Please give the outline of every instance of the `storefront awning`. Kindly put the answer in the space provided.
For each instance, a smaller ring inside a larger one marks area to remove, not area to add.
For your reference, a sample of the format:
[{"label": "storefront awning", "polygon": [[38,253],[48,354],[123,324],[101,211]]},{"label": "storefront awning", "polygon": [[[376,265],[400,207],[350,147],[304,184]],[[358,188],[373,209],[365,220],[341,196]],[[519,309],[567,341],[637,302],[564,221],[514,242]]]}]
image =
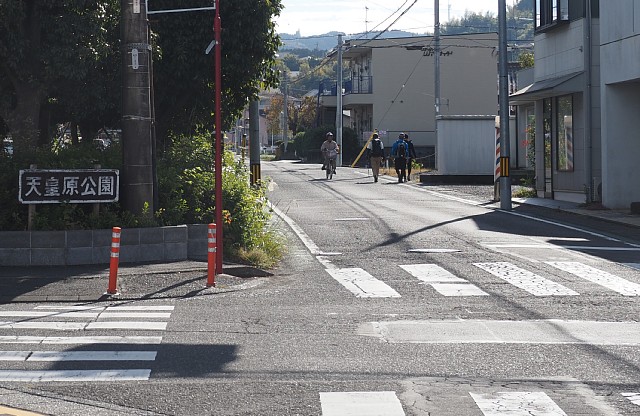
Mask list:
[{"label": "storefront awning", "polygon": [[517,91],[509,96],[509,101],[510,105],[517,105],[529,103],[545,98],[583,91],[584,87],[584,72],[582,71],[560,77],[539,81],[533,83]]}]

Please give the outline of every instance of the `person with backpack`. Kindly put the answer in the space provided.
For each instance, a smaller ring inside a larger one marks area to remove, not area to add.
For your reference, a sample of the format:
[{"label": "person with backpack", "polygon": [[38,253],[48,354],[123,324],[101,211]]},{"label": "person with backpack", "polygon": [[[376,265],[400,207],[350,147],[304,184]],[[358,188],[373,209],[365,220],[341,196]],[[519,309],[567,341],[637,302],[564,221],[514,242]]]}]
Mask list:
[{"label": "person with backpack", "polygon": [[400,133],[398,138],[392,146],[391,153],[394,158],[394,164],[396,172],[398,176],[398,182],[401,183],[406,181],[407,146],[404,140],[404,133]]},{"label": "person with backpack", "polygon": [[413,143],[406,132],[404,135],[404,140],[406,145],[407,155],[407,175],[406,180],[410,182],[411,176],[412,163],[414,159],[417,159],[417,155]]},{"label": "person with backpack", "polygon": [[374,182],[378,182],[379,173],[380,167],[384,158],[384,146],[377,133],[374,133],[370,142],[368,146],[369,159],[373,174]]}]

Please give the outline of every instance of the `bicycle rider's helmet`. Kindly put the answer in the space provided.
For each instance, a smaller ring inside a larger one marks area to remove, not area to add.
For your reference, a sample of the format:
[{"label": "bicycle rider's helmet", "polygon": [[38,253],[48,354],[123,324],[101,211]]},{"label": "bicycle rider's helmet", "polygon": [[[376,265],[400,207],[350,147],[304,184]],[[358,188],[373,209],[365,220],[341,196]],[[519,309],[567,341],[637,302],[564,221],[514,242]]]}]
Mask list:
[{"label": "bicycle rider's helmet", "polygon": [[333,137],[333,133],[331,132],[327,132],[325,136],[327,139],[331,137]]}]

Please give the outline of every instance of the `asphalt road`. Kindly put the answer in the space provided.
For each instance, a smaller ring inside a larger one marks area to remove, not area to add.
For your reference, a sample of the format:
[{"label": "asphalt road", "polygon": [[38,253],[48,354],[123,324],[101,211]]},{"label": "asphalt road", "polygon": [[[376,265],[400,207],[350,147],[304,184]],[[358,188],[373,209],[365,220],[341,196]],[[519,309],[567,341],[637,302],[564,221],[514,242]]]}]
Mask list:
[{"label": "asphalt road", "polygon": [[640,325],[637,320],[640,295],[640,240],[637,230],[523,206],[505,213],[474,190],[404,184],[382,178],[377,184],[364,170],[339,168],[336,176],[328,182],[319,166],[285,162],[263,163],[262,177],[271,179],[269,197],[288,248],[287,256],[273,276],[250,280],[233,290],[203,292],[193,296],[90,303],[88,310],[70,308],[77,303],[11,303],[0,305],[0,349],[0,402],[49,414],[250,415],[394,416],[407,415],[479,416],[484,415],[640,415]]}]

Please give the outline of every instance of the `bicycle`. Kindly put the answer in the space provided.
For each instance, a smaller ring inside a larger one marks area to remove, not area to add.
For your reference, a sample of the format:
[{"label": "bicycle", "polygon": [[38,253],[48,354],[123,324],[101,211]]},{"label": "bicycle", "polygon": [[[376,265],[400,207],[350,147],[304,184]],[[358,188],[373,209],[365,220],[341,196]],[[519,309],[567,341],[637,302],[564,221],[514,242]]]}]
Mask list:
[{"label": "bicycle", "polygon": [[327,156],[326,177],[327,180],[332,179],[332,177],[335,172],[336,166],[336,162],[338,151],[334,149],[330,150],[326,150],[325,152]]}]

